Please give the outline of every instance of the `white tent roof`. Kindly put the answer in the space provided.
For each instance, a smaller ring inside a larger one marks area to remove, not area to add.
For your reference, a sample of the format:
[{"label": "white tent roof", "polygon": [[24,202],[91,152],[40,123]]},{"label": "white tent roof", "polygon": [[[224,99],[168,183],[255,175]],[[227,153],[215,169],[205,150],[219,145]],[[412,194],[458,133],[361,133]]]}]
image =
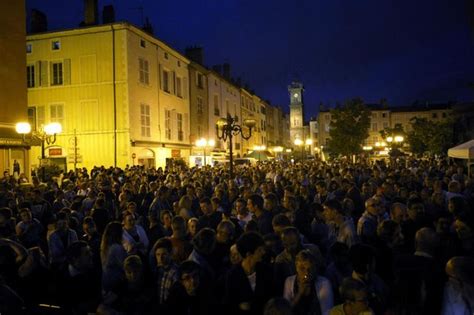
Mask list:
[{"label": "white tent roof", "polygon": [[469,140],[471,141],[466,142],[455,147],[449,149],[448,152],[448,156],[453,158],[466,159],[474,159],[474,140]]}]

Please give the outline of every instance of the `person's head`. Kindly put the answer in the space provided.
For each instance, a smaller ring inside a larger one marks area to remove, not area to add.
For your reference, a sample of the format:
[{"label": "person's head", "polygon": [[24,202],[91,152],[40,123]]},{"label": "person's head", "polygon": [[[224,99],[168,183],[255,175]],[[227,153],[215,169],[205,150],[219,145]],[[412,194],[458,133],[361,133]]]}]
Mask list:
[{"label": "person's head", "polygon": [[459,240],[463,241],[473,239],[474,235],[474,216],[467,212],[463,212],[458,215],[454,223],[454,228],[458,237]]},{"label": "person's head", "polygon": [[239,252],[236,244],[233,244],[230,248],[230,261],[232,265],[237,265],[241,263],[242,261],[242,257]]},{"label": "person's head", "polygon": [[292,307],[290,302],[284,298],[280,297],[276,297],[271,299],[266,303],[263,314],[266,315],[293,315],[293,312]]},{"label": "person's head", "polygon": [[451,197],[448,202],[448,210],[451,214],[455,216],[455,217],[462,213],[466,211],[467,206],[465,201],[463,197],[457,196],[453,196],[455,197]]},{"label": "person's head", "polygon": [[323,214],[324,220],[328,223],[336,223],[341,220],[344,214],[344,211],[340,202],[336,200],[329,200],[324,203],[323,207],[324,209]]},{"label": "person's head", "polygon": [[178,216],[173,217],[171,226],[174,238],[175,237],[176,237],[180,238],[185,236],[186,234],[186,222],[184,218],[178,215]]},{"label": "person's head", "polygon": [[134,228],[136,224],[136,219],[135,214],[129,211],[124,211],[122,215],[123,217],[123,221],[122,219],[123,226],[126,230],[130,230]]},{"label": "person's head", "polygon": [[385,220],[380,223],[377,228],[377,237],[389,246],[392,247],[403,244],[404,237],[402,233],[400,225],[396,222],[392,220]]},{"label": "person's head", "polygon": [[461,191],[461,185],[458,181],[454,180],[450,182],[448,186],[448,191],[454,193],[460,193]]},{"label": "person's head", "polygon": [[264,209],[263,206],[264,202],[263,198],[260,195],[256,194],[252,194],[254,195],[250,195],[247,201],[247,205],[250,212],[254,213],[262,211]]},{"label": "person's head", "polygon": [[474,258],[470,257],[461,256],[457,256],[450,259],[446,264],[445,271],[449,279],[448,280],[454,287],[456,291],[460,291],[465,298],[472,299],[474,291]]},{"label": "person's head", "polygon": [[248,263],[253,266],[262,260],[265,253],[265,247],[264,241],[262,237],[259,233],[255,232],[246,232],[240,236],[236,243],[237,249],[244,261]]},{"label": "person's head", "polygon": [[238,198],[235,202],[235,209],[237,213],[238,214],[242,215],[246,215],[248,210],[247,209],[247,205],[245,199],[241,198]]},{"label": "person's head", "polygon": [[171,211],[167,210],[162,210],[160,214],[160,220],[162,224],[165,228],[169,229],[171,228],[172,218],[173,217]]},{"label": "person's head", "polygon": [[424,216],[425,210],[424,205],[422,199],[421,199],[417,197],[411,197],[408,201],[408,211],[407,211],[409,219],[413,221],[417,221],[419,219]]},{"label": "person's head", "polygon": [[27,223],[31,222],[32,220],[32,216],[31,211],[27,208],[21,208],[19,211],[20,218],[22,222]]},{"label": "person's head", "polygon": [[216,230],[216,240],[218,243],[225,244],[230,242],[234,240],[235,230],[235,225],[231,221],[225,220],[219,223]]},{"label": "person's head", "polygon": [[431,228],[425,227],[418,230],[415,235],[415,247],[417,251],[423,252],[427,253],[431,255],[434,255],[436,249],[439,243],[439,238],[435,231]]},{"label": "person's head", "polygon": [[193,217],[188,220],[187,227],[188,232],[190,236],[194,237],[198,231],[198,224],[199,222],[197,218]]},{"label": "person's head", "polygon": [[310,250],[304,249],[306,250],[302,250],[296,255],[295,262],[296,276],[297,274],[298,279],[305,281],[311,281],[316,279],[317,275],[317,262],[315,257]]},{"label": "person's head", "polygon": [[380,216],[384,211],[384,207],[382,201],[377,197],[371,197],[373,198],[369,198],[365,203],[365,207],[367,212],[372,215],[375,216]]},{"label": "person's head", "polygon": [[275,233],[280,236],[284,228],[291,226],[291,222],[289,218],[284,214],[280,213],[273,217],[272,222],[272,226]]},{"label": "person's head", "polygon": [[327,185],[325,181],[318,181],[316,185],[317,192],[322,195],[325,195],[327,192]]},{"label": "person's head", "polygon": [[200,206],[201,210],[204,214],[204,215],[208,215],[212,213],[214,211],[212,205],[211,200],[207,197],[203,197],[205,198],[201,198],[200,202]]},{"label": "person's head", "polygon": [[342,298],[344,302],[344,310],[347,315],[357,315],[370,310],[368,303],[368,291],[366,286],[361,282],[351,278],[345,278],[342,283],[339,289]]},{"label": "person's head", "polygon": [[392,204],[390,211],[390,219],[400,224],[408,219],[407,207],[403,203],[397,202]]},{"label": "person's head", "polygon": [[172,261],[171,257],[172,251],[172,243],[170,239],[165,237],[158,240],[157,240],[154,246],[155,250],[155,252],[154,252],[158,268],[159,267],[165,267],[169,265]]},{"label": "person's head", "polygon": [[96,225],[92,217],[89,216],[84,218],[82,226],[83,228],[84,233],[90,236],[94,234],[97,230]]},{"label": "person's head", "polygon": [[143,281],[144,274],[144,270],[143,265],[141,258],[137,255],[133,255],[129,256],[124,260],[123,267],[126,279],[129,283],[137,283],[141,281]]},{"label": "person's head", "polygon": [[180,281],[189,296],[195,296],[199,287],[200,283],[200,266],[196,262],[188,260],[182,263],[179,267],[178,272]]},{"label": "person's head", "polygon": [[203,228],[195,235],[192,241],[193,246],[196,251],[200,254],[205,256],[209,255],[214,251],[216,243],[216,234],[213,229],[207,228]]},{"label": "person's head", "polygon": [[301,240],[301,238],[298,230],[294,227],[287,227],[283,229],[281,234],[282,244],[286,251],[293,255],[293,256],[297,254],[302,247]]},{"label": "person's head", "polygon": [[66,251],[66,257],[69,264],[78,270],[85,271],[89,270],[93,267],[92,252],[88,244],[84,241],[77,241],[69,245]]},{"label": "person's head", "polygon": [[364,277],[368,277],[375,269],[375,253],[374,249],[370,246],[363,244],[354,244],[350,249],[349,253],[354,272]]},{"label": "person's head", "polygon": [[59,211],[56,218],[56,229],[59,231],[67,231],[69,227],[69,219],[67,213],[64,211]]},{"label": "person's head", "polygon": [[123,231],[122,224],[119,222],[112,222],[108,223],[102,236],[101,245],[101,256],[106,255],[108,249],[111,245],[116,244],[122,244],[122,239]]},{"label": "person's head", "polygon": [[180,209],[183,209],[190,210],[192,206],[192,200],[190,196],[188,195],[183,195],[179,201],[178,205]]},{"label": "person's head", "polygon": [[284,208],[290,211],[296,211],[298,208],[298,200],[295,196],[291,195],[287,195],[289,196],[284,196],[283,200],[283,204],[282,204]]},{"label": "person's head", "polygon": [[128,202],[127,205],[127,211],[128,211],[132,213],[136,213],[137,211],[137,206],[135,202]]},{"label": "person's head", "polygon": [[265,195],[264,202],[264,209],[270,211],[274,209],[278,204],[278,197],[273,193],[269,193]]}]

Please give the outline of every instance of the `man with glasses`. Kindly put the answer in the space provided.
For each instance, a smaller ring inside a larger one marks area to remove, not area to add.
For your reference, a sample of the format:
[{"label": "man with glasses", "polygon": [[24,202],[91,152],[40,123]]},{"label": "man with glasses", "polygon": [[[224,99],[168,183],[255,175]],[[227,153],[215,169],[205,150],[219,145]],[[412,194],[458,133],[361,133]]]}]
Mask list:
[{"label": "man with glasses", "polygon": [[381,200],[376,197],[372,197],[365,202],[365,206],[366,210],[359,219],[357,225],[357,233],[358,235],[364,243],[373,244],[373,242],[376,237],[377,228],[378,224],[384,220],[385,209]]}]

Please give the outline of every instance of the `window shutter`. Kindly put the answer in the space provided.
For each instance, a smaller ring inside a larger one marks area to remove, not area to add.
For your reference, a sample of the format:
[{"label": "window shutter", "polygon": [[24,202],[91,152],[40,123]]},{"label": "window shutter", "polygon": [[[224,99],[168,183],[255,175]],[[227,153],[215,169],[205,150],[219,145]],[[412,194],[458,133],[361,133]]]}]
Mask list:
[{"label": "window shutter", "polygon": [[159,85],[161,90],[163,90],[163,75],[162,66],[163,65],[159,64],[159,76],[158,74],[159,80]]},{"label": "window shutter", "polygon": [[171,123],[172,127],[171,126],[172,130],[176,130],[177,131],[173,133],[172,138],[173,141],[177,141],[178,137],[178,125],[177,114],[176,110],[174,110],[170,113],[172,113]]},{"label": "window shutter", "polygon": [[35,68],[34,78],[35,86],[33,87],[37,87],[41,86],[41,61],[37,61],[36,63],[35,61],[34,70]]},{"label": "window shutter", "polygon": [[63,84],[66,85],[70,85],[71,83],[71,59],[64,59],[63,64]]},{"label": "window shutter", "polygon": [[48,61],[40,61],[40,70],[41,74],[40,77],[41,86],[45,87],[48,86]]},{"label": "window shutter", "polygon": [[188,88],[187,79],[188,78],[184,77],[182,79],[182,95],[184,99],[187,99],[188,97]]},{"label": "window shutter", "polygon": [[49,77],[50,83],[51,85],[55,84],[54,81],[54,75],[53,62],[49,62]]},{"label": "window shutter", "polygon": [[183,116],[183,141],[187,143],[190,139],[189,136],[190,132],[189,127],[189,114],[185,113]]},{"label": "window shutter", "polygon": [[173,85],[173,94],[175,95],[177,94],[176,87],[176,74],[174,70],[173,72],[173,81],[172,79]]}]

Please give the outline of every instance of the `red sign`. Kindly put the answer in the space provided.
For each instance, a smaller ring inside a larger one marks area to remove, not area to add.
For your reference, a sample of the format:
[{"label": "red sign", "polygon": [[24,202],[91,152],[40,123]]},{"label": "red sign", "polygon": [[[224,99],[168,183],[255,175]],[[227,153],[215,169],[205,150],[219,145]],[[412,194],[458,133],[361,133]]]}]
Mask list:
[{"label": "red sign", "polygon": [[175,150],[171,150],[171,154],[172,158],[180,158],[181,156],[181,151],[178,149],[173,149]]},{"label": "red sign", "polygon": [[49,151],[49,156],[62,156],[62,148],[50,148]]}]

